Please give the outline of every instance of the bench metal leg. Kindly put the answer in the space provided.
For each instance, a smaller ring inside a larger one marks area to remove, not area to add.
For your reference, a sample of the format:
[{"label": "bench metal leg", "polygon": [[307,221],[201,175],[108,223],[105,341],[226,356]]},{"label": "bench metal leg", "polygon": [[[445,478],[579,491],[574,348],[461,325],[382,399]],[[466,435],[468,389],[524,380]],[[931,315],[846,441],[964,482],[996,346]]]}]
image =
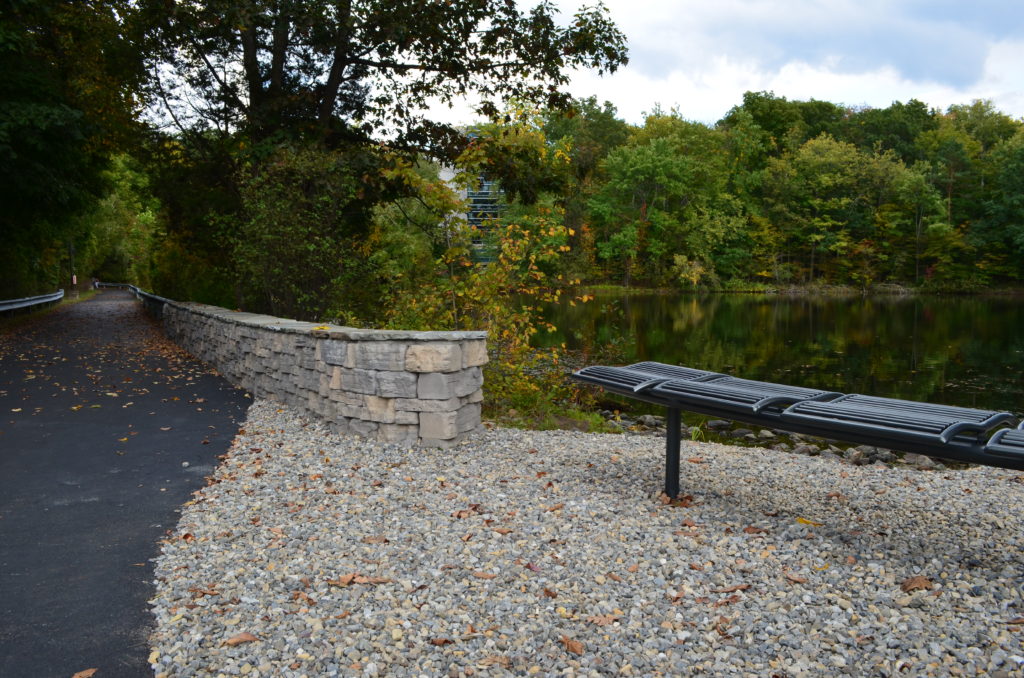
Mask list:
[{"label": "bench metal leg", "polygon": [[681,430],[680,412],[678,408],[668,407],[666,421],[666,447],[665,480],[664,490],[666,495],[673,499],[677,497],[679,493]]}]

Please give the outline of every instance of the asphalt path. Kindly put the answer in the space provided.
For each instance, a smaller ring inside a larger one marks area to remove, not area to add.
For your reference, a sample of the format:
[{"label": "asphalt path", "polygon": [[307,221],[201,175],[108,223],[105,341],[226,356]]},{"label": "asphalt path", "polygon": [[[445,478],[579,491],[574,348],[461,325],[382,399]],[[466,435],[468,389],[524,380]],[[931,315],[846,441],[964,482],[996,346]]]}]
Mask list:
[{"label": "asphalt path", "polygon": [[174,346],[127,292],[104,290],[89,300],[63,305],[0,330],[0,676],[7,678],[70,678],[77,672],[95,669],[94,678],[153,676],[147,661],[151,617],[147,603],[153,592],[153,559],[166,532],[175,527],[180,507],[202,486],[228,448],[251,401],[247,395]]}]

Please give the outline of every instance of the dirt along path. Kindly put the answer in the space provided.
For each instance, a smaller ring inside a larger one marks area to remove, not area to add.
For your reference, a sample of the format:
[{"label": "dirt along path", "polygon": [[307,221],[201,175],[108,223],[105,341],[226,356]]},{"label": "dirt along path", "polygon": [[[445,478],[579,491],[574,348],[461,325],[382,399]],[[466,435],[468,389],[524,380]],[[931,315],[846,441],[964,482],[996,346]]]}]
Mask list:
[{"label": "dirt along path", "polygon": [[70,677],[77,672],[95,668],[94,678],[152,676],[147,660],[151,617],[147,601],[152,594],[152,562],[164,533],[175,526],[180,506],[202,485],[232,441],[251,399],[171,343],[128,293],[106,289],[87,301],[61,306],[0,332],[0,676],[15,678]]}]

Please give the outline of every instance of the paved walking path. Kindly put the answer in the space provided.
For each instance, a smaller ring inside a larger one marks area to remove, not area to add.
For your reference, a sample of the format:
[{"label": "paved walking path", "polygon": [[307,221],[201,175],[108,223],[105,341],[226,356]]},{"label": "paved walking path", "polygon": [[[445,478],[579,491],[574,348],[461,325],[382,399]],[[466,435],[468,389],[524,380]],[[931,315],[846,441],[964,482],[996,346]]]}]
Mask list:
[{"label": "paved walking path", "polygon": [[153,564],[161,537],[176,525],[179,508],[213,471],[218,456],[227,450],[249,403],[248,397],[167,341],[158,327],[128,293],[106,289],[88,301],[65,305],[6,331],[0,329],[0,677],[69,678],[76,672],[96,667],[95,678],[152,676],[146,660],[152,621],[147,601],[152,596]]}]

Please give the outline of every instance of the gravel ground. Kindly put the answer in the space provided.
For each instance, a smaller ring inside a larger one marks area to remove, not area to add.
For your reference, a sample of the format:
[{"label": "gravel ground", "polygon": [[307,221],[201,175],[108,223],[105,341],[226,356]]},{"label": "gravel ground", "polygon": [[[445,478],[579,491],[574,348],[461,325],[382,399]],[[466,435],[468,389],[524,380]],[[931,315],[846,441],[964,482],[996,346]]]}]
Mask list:
[{"label": "gravel ground", "polygon": [[683,499],[667,505],[661,499],[663,441],[657,437],[493,429],[452,450],[418,450],[337,435],[273,402],[259,401],[211,482],[185,507],[158,560],[151,661],[157,676],[488,676],[521,675],[767,676],[1022,675],[1024,664],[1024,560],[1022,554],[1024,474],[989,468],[931,472],[881,465],[855,466],[824,458],[704,443],[684,443]]}]

